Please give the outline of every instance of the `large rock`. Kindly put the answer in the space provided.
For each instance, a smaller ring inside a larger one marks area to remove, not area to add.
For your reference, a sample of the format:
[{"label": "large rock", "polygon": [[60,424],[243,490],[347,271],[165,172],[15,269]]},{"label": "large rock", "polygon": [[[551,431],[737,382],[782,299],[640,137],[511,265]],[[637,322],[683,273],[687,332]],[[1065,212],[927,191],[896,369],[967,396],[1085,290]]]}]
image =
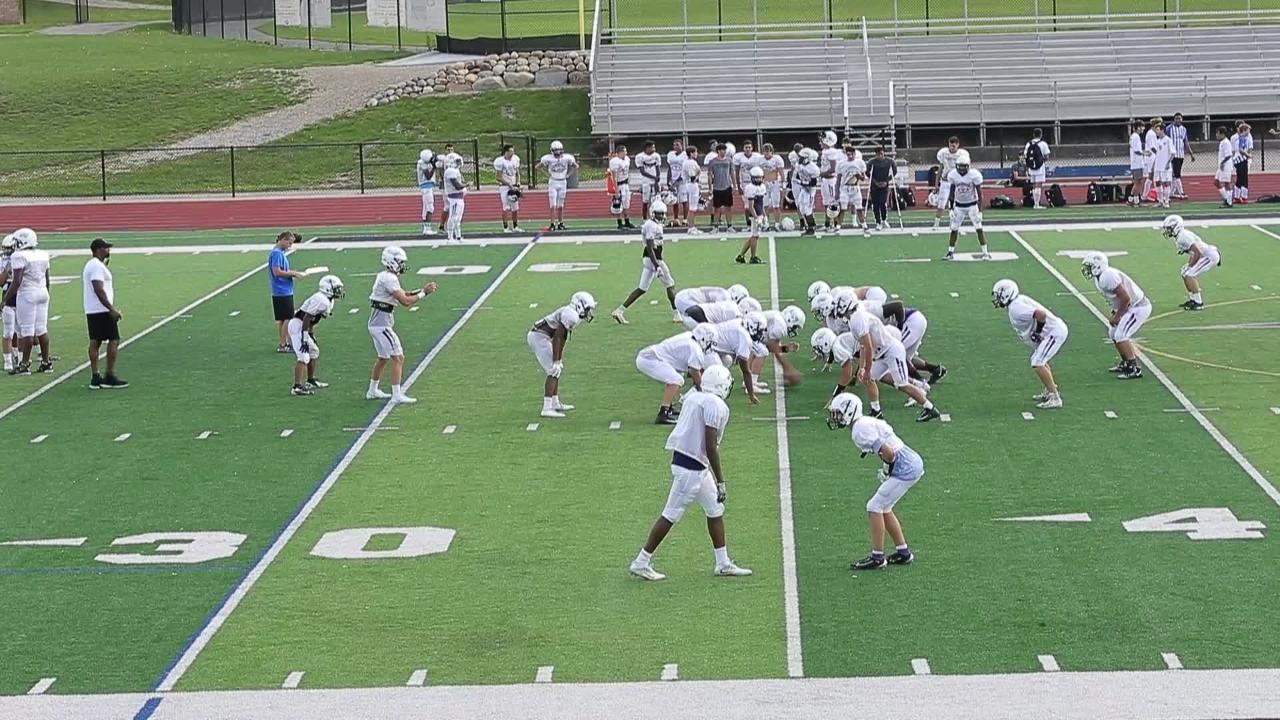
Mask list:
[{"label": "large rock", "polygon": [[531,73],[517,71],[513,72],[509,71],[504,76],[505,83],[507,87],[516,88],[529,86],[535,83],[535,75]]},{"label": "large rock", "polygon": [[548,87],[561,86],[566,84],[568,80],[568,75],[563,69],[549,68],[544,68],[537,71],[534,84],[539,87]]},{"label": "large rock", "polygon": [[464,83],[450,83],[447,87],[447,92],[452,93],[461,93],[470,91],[470,86]]},{"label": "large rock", "polygon": [[568,73],[568,83],[572,85],[590,85],[590,76],[588,72],[575,71]]},{"label": "large rock", "polygon": [[506,85],[502,77],[490,76],[478,79],[473,86],[474,90],[480,92],[506,88]]}]

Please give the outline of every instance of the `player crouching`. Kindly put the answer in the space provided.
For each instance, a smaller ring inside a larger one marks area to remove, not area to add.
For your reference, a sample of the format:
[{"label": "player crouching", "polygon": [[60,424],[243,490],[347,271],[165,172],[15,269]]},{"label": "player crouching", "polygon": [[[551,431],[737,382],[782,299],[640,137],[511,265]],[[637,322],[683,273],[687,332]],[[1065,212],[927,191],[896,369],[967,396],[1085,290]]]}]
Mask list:
[{"label": "player crouching", "polygon": [[654,424],[676,424],[679,414],[674,407],[674,401],[684,383],[686,374],[691,378],[696,388],[701,385],[702,373],[709,365],[706,356],[711,350],[715,337],[715,327],[706,323],[700,323],[690,332],[681,333],[656,344],[645,347],[637,354],[635,363],[638,370],[648,377],[664,384],[663,398]]},{"label": "player crouching", "polygon": [[[860,452],[860,458],[874,452],[886,465],[876,473],[881,485],[866,505],[872,552],[866,557],[852,564],[850,570],[874,570],[884,568],[887,564],[904,565],[912,563],[914,558],[894,509],[897,503],[924,474],[924,464],[921,456],[897,437],[891,426],[882,420],[862,415],[861,399],[849,392],[835,396],[831,403],[828,425],[830,429],[851,428],[851,439]],[[895,543],[896,552],[887,558],[884,551],[884,539],[886,531]]]},{"label": "player crouching", "polygon": [[1120,363],[1110,369],[1121,379],[1137,379],[1142,377],[1142,371],[1137,361],[1136,350],[1132,339],[1152,313],[1152,305],[1142,289],[1124,272],[1109,266],[1109,259],[1104,253],[1094,251],[1086,254],[1082,262],[1082,273],[1085,278],[1092,280],[1098,290],[1106,299],[1112,310],[1109,334],[1121,359]]},{"label": "player crouching", "polygon": [[[407,292],[401,287],[400,278],[407,270],[407,255],[403,249],[397,246],[388,246],[382,253],[381,262],[384,269],[377,274],[369,299],[372,309],[368,321],[368,327],[377,357],[371,371],[371,377],[365,399],[389,399],[398,404],[415,404],[417,399],[404,395],[402,388],[402,381],[405,357],[401,342],[394,328],[394,310],[397,305],[408,307],[416,304],[421,298],[434,292],[437,288],[436,282],[428,282],[419,290]],[[384,393],[379,387],[383,372],[389,360],[392,365],[391,394]]]},{"label": "player crouching", "polygon": [[1002,279],[995,284],[992,291],[992,305],[997,308],[1007,308],[1010,322],[1020,339],[1035,349],[1031,357],[1031,366],[1045,387],[1043,392],[1032,399],[1039,401],[1037,407],[1044,409],[1054,409],[1063,407],[1061,395],[1049,363],[1067,341],[1068,329],[1065,323],[1035,300],[1020,293],[1018,285],[1011,279]]},{"label": "player crouching", "polygon": [[558,393],[560,377],[563,371],[563,350],[572,332],[581,322],[592,322],[597,302],[589,292],[580,291],[573,294],[569,303],[539,320],[527,334],[527,341],[545,374],[543,406],[540,416],[551,418],[565,417],[565,412],[575,409],[573,405],[562,404]]},{"label": "player crouching", "polygon": [[947,175],[946,182],[950,186],[949,196],[943,199],[950,211],[950,229],[949,246],[942,260],[953,260],[960,229],[966,217],[975,229],[980,245],[980,260],[990,260],[991,256],[982,223],[981,204],[982,200],[981,187],[984,179],[980,172],[970,167],[970,157],[968,151],[960,150],[956,156],[956,167]]},{"label": "player crouching", "polygon": [[1206,243],[1194,233],[1187,229],[1182,218],[1177,215],[1171,215],[1165,218],[1162,227],[1164,235],[1173,240],[1179,254],[1190,255],[1181,270],[1181,275],[1190,299],[1179,306],[1185,310],[1196,311],[1205,308],[1198,277],[1221,264],[1220,252],[1216,246]]},{"label": "player crouching", "polygon": [[345,289],[340,279],[333,275],[325,275],[319,282],[319,290],[307,299],[288,322],[287,331],[297,360],[294,371],[294,382],[291,394],[297,396],[312,395],[316,389],[326,388],[329,384],[316,378],[316,368],[320,351],[314,335],[314,328],[322,320],[331,315],[336,301],[345,295]]},{"label": "player crouching", "polygon": [[703,372],[701,389],[686,396],[681,414],[666,443],[666,449],[672,451],[671,471],[673,479],[666,506],[653,526],[643,547],[629,567],[630,573],[649,581],[663,580],[666,576],[653,568],[651,558],[674,525],[680,520],[689,504],[697,500],[704,510],[715,557],[715,576],[749,576],[753,571],[738,566],[731,560],[727,550],[723,518],[726,489],[719,448],[730,413],[725,401],[732,389],[732,378],[726,367],[715,365]]}]

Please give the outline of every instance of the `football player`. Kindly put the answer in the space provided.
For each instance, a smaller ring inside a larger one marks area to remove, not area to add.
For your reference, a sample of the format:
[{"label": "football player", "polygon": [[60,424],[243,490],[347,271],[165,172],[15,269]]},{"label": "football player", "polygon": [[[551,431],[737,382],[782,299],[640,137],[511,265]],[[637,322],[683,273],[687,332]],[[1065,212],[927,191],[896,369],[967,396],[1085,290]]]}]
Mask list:
[{"label": "football player", "polygon": [[10,258],[10,278],[5,297],[6,304],[14,302],[21,359],[8,374],[15,375],[31,375],[30,363],[33,346],[38,344],[42,358],[37,372],[52,372],[53,364],[47,327],[50,298],[49,288],[50,254],[38,248],[38,235],[30,228],[22,228],[13,233],[15,251]]},{"label": "football player", "polygon": [[[940,417],[940,413],[928,398],[926,385],[913,383],[909,373],[905,347],[901,340],[901,332],[898,328],[886,326],[882,319],[865,308],[859,307],[848,316],[848,338],[834,344],[827,354],[843,366],[841,379],[833,396],[842,392],[856,379],[865,385],[873,415],[879,416],[881,412],[878,382],[891,384],[922,407],[917,417],[917,422],[927,422]],[[825,345],[829,338],[819,338],[816,333],[813,341],[815,352],[819,350],[819,342]],[[853,361],[855,357],[859,360],[856,376]],[[837,339],[846,337],[840,334]]]},{"label": "football player", "polygon": [[665,288],[672,311],[672,322],[683,322],[682,314],[676,310],[675,282],[663,256],[663,231],[668,207],[660,200],[656,199],[651,203],[651,216],[642,226],[642,237],[644,241],[641,278],[638,285],[621,304],[611,313],[611,317],[620,324],[630,324],[624,313],[632,304],[647,292],[656,276]]},{"label": "football player", "polygon": [[[742,318],[739,302],[750,295],[744,286],[736,284],[726,290],[710,287],[691,289],[693,292],[682,298],[683,291],[677,295],[677,310],[683,314],[682,321],[688,329],[701,322],[716,324]],[[700,298],[704,301],[686,304]]]},{"label": "football player", "polygon": [[557,139],[550,144],[550,152],[540,159],[540,165],[545,168],[548,174],[548,200],[550,211],[548,230],[564,230],[565,226],[563,221],[564,209],[567,197],[567,184],[570,174],[574,172],[578,165],[573,155],[565,152],[563,143]]},{"label": "football player", "polygon": [[[764,169],[756,165],[748,170],[749,179],[741,188],[745,212],[748,222],[749,237],[745,240],[734,262],[739,263],[761,264],[763,261],[758,257],[757,250],[760,233],[767,221],[765,202],[767,191],[764,181]],[[750,260],[745,259],[748,251],[750,252]]]},{"label": "football player", "polygon": [[1181,275],[1190,299],[1179,306],[1186,310],[1197,311],[1205,308],[1198,277],[1221,265],[1221,257],[1217,246],[1206,243],[1197,235],[1186,228],[1183,219],[1177,215],[1170,215],[1164,219],[1162,226],[1164,235],[1173,240],[1179,254],[1189,255],[1187,262],[1182,266]]},{"label": "football player", "polygon": [[642,207],[642,217],[647,218],[651,217],[651,203],[658,199],[662,182],[661,164],[663,159],[656,151],[656,144],[651,141],[646,141],[642,147],[642,152],[635,156],[634,163],[639,175],[639,188],[641,193]]},{"label": "football player", "polygon": [[444,172],[442,189],[445,196],[447,212],[446,231],[447,242],[454,243],[461,243],[463,239],[461,228],[465,207],[465,200],[467,193],[466,183],[461,174],[461,160],[448,163]]},{"label": "football player", "polygon": [[1172,193],[1173,172],[1172,167],[1174,147],[1172,139],[1166,134],[1164,124],[1160,123],[1152,126],[1153,138],[1146,151],[1151,160],[1152,178],[1155,186],[1156,202],[1161,207],[1166,208],[1170,207],[1170,197]]},{"label": "football player", "polygon": [[319,289],[302,304],[288,323],[288,332],[297,361],[294,370],[294,382],[291,394],[297,396],[313,395],[314,390],[325,388],[330,385],[316,378],[316,368],[320,351],[314,335],[314,328],[322,320],[331,315],[336,301],[344,296],[345,289],[340,279],[333,275],[324,275],[319,282]]},{"label": "football player", "polygon": [[870,234],[865,222],[865,210],[860,183],[866,179],[866,165],[856,148],[851,145],[845,148],[844,155],[838,166],[839,194],[839,213],[836,219],[837,230],[842,226],[846,210],[850,212],[865,235]]},{"label": "football player", "polygon": [[[873,452],[885,465],[876,475],[881,484],[866,506],[871,544],[871,554],[852,564],[850,570],[878,570],[889,564],[908,565],[914,560],[901,525],[894,511],[896,505],[906,493],[924,475],[924,464],[921,456],[897,437],[890,425],[880,419],[862,415],[861,399],[850,393],[844,393],[834,397],[831,403],[828,426],[832,430],[850,428],[852,440],[863,458]],[[886,559],[884,544],[886,531],[895,544],[895,553]]]},{"label": "football player", "polygon": [[769,229],[774,232],[779,229],[782,217],[783,195],[783,180],[785,172],[785,162],[783,157],[775,153],[773,145],[766,142],[762,147],[763,155],[761,166],[764,172],[764,180],[766,189],[764,206],[769,223]]},{"label": "football player", "polygon": [[654,424],[675,424],[679,413],[673,408],[674,401],[688,374],[696,388],[701,385],[702,372],[709,364],[706,356],[710,352],[715,335],[714,326],[703,323],[695,326],[691,332],[681,333],[659,343],[645,347],[636,355],[636,367],[642,374],[664,384],[663,398]]},{"label": "football player", "polygon": [[939,168],[939,184],[936,190],[936,208],[933,229],[938,231],[942,219],[949,206],[948,201],[951,191],[950,172],[956,169],[957,160],[961,151],[959,137],[953,136],[948,139],[947,146],[939,150],[936,157]]},{"label": "football player", "polygon": [[696,227],[696,215],[702,204],[702,165],[698,158],[699,152],[697,146],[691,145],[686,150],[687,158],[684,163],[683,170],[684,175],[683,194],[680,199],[687,227],[687,234],[692,235],[702,234],[701,230]]},{"label": "football player", "polygon": [[516,154],[512,145],[506,144],[500,157],[496,158],[494,162],[494,167],[499,186],[498,192],[502,210],[503,233],[522,232],[518,221],[519,201],[522,195],[519,179],[520,159]]},{"label": "football player", "polygon": [[673,479],[666,506],[653,526],[643,547],[629,567],[630,573],[649,581],[663,580],[666,576],[652,568],[652,557],[671,529],[682,517],[688,505],[695,501],[701,505],[707,518],[707,525],[714,552],[716,576],[749,576],[753,571],[738,566],[731,560],[727,550],[723,517],[727,489],[719,448],[730,414],[725,400],[732,390],[732,378],[727,369],[719,365],[708,368],[703,374],[701,388],[687,395],[677,422],[666,442],[666,449],[672,451],[671,471]]},{"label": "football player", "polygon": [[611,205],[611,213],[615,215],[618,229],[633,229],[629,214],[632,197],[632,193],[629,182],[631,162],[625,145],[620,144],[615,147],[614,153],[608,164],[609,176],[614,189]]},{"label": "football player", "polygon": [[735,191],[743,199],[745,228],[751,228],[753,217],[750,213],[746,196],[746,190],[751,181],[751,170],[759,168],[763,170],[764,157],[754,151],[754,145],[749,139],[743,142],[742,150],[733,154],[733,180]]},{"label": "football player", "polygon": [[1007,308],[1010,322],[1019,338],[1034,349],[1031,358],[1031,365],[1044,387],[1044,391],[1032,398],[1038,402],[1037,407],[1044,409],[1054,409],[1063,407],[1061,395],[1049,363],[1067,341],[1068,329],[1065,323],[1035,300],[1020,293],[1018,285],[1011,279],[1002,279],[995,284],[992,291],[992,303],[997,308]]},{"label": "football player", "polygon": [[[405,307],[413,306],[426,296],[436,291],[437,284],[429,281],[420,289],[408,293],[401,288],[400,277],[408,270],[407,255],[403,249],[397,246],[388,246],[382,251],[381,262],[383,269],[377,274],[369,297],[372,309],[368,321],[368,327],[377,357],[371,371],[371,377],[366,395],[366,399],[389,399],[396,404],[412,404],[418,401],[404,394],[402,384],[405,357],[400,339],[395,331],[393,313],[397,305]],[[391,394],[384,393],[379,386],[387,361],[391,361]]]},{"label": "football player", "polygon": [[1233,187],[1233,168],[1234,148],[1229,138],[1227,126],[1219,126],[1215,132],[1219,140],[1218,157],[1218,165],[1215,172],[1215,186],[1223,200],[1220,207],[1227,208],[1233,207],[1235,194]]},{"label": "football player", "polygon": [[700,287],[687,288],[676,293],[675,304],[676,311],[683,316],[688,309],[696,305],[731,300],[731,296],[726,289],[713,286],[704,286]]},{"label": "football player", "polygon": [[434,191],[439,170],[436,155],[429,149],[423,149],[420,153],[416,166],[417,180],[422,199],[423,236],[433,235],[435,231],[432,225],[432,216],[435,210]]},{"label": "football player", "polygon": [[760,348],[755,349],[750,365],[753,375],[753,381],[759,394],[769,394],[768,384],[760,379],[760,375],[766,355],[772,355],[777,363],[781,366],[788,385],[794,385],[800,383],[801,375],[785,355],[799,351],[799,343],[788,339],[796,337],[804,327],[806,321],[803,309],[791,304],[780,311],[767,310],[762,312],[766,322],[766,332]]},{"label": "football player", "polygon": [[820,136],[819,141],[821,148],[820,158],[821,200],[824,211],[824,230],[832,229],[833,218],[838,211],[840,202],[839,163],[845,159],[845,154],[838,146],[838,139],[836,133],[832,131],[826,131]]},{"label": "football player", "polygon": [[982,223],[981,204],[982,200],[981,189],[983,178],[980,172],[970,167],[970,157],[967,151],[961,150],[956,155],[956,168],[948,173],[946,182],[949,186],[949,193],[946,198],[947,206],[951,209],[949,247],[942,260],[953,260],[960,229],[966,217],[976,230],[980,246],[982,260],[990,260],[991,257]]},{"label": "football player", "polygon": [[815,280],[807,287],[807,298],[812,302],[819,294],[829,294],[831,290],[831,286],[826,281],[820,280]]},{"label": "football player", "polygon": [[684,194],[683,190],[685,181],[684,164],[688,157],[681,140],[675,140],[672,144],[672,149],[667,153],[666,158],[668,171],[667,186],[676,199],[669,206],[670,213],[668,227],[678,227],[682,225],[685,217]]},{"label": "football player", "polygon": [[541,416],[551,418],[565,417],[565,412],[573,410],[575,406],[562,403],[558,395],[560,377],[563,371],[563,354],[565,346],[573,330],[582,322],[592,322],[597,302],[589,292],[579,291],[572,295],[570,302],[536,322],[527,335],[527,341],[545,374],[543,405]]},{"label": "football player", "polygon": [[752,359],[758,352],[767,328],[767,322],[761,313],[752,312],[740,319],[734,319],[714,324],[716,334],[712,348],[715,353],[728,361],[723,364],[733,363],[737,365],[743,378],[744,389],[752,405],[759,404],[758,389],[755,384],[750,365]]},{"label": "football player", "polygon": [[[464,158],[456,152],[453,142],[445,144],[445,151],[443,155],[438,156],[436,166],[438,170],[443,193],[444,176],[449,167],[457,166],[460,169],[463,165]],[[438,232],[442,233],[446,232],[449,219],[449,208],[446,200],[444,211],[439,221]]]},{"label": "football player", "polygon": [[809,148],[804,148],[799,151],[798,159],[793,171],[793,185],[796,192],[794,199],[801,223],[804,228],[800,235],[816,235],[816,223],[813,216],[815,205],[815,190],[818,185],[821,171],[817,164],[818,152]]},{"label": "football player", "polygon": [[[16,316],[16,307],[4,301],[0,310],[0,317],[2,317],[3,333],[2,343],[4,359],[4,371],[9,372],[19,363]],[[7,234],[0,243],[0,298],[5,296],[11,273],[10,262],[16,247],[16,242],[13,234]]]},{"label": "football player", "polygon": [[1152,304],[1141,288],[1126,273],[1109,266],[1109,259],[1104,253],[1094,251],[1086,254],[1082,262],[1082,273],[1086,279],[1092,280],[1098,290],[1107,300],[1112,310],[1109,334],[1121,359],[1119,364],[1110,369],[1122,379],[1137,379],[1142,377],[1142,370],[1136,358],[1136,351],[1132,339],[1152,313]]}]

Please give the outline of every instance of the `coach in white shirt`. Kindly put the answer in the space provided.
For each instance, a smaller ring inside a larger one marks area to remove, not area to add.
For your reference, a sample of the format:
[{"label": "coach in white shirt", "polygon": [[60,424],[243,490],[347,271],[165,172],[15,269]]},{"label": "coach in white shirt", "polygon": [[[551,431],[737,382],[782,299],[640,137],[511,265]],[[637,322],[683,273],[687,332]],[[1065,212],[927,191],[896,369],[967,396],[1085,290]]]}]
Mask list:
[{"label": "coach in white shirt", "polygon": [[[122,316],[114,305],[113,278],[108,266],[112,244],[99,237],[91,242],[90,249],[92,257],[86,264],[82,274],[84,311],[86,315],[89,337],[88,356],[92,374],[89,389],[119,389],[128,387],[128,383],[116,376],[115,371],[119,342],[118,322]],[[105,377],[99,374],[99,354],[103,341],[107,344],[107,367]]]}]

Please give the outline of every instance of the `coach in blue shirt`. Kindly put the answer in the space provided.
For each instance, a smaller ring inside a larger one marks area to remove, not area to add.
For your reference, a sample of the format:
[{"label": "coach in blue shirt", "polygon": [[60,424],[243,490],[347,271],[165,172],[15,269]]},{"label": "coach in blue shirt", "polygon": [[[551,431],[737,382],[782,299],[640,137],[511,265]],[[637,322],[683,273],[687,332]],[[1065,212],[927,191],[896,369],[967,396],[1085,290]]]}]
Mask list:
[{"label": "coach in blue shirt", "polygon": [[279,234],[269,256],[268,268],[274,316],[278,329],[279,343],[276,352],[283,353],[293,353],[287,337],[287,324],[294,314],[294,279],[304,277],[305,273],[291,270],[287,254],[294,242],[300,240],[296,233],[286,231]]}]

